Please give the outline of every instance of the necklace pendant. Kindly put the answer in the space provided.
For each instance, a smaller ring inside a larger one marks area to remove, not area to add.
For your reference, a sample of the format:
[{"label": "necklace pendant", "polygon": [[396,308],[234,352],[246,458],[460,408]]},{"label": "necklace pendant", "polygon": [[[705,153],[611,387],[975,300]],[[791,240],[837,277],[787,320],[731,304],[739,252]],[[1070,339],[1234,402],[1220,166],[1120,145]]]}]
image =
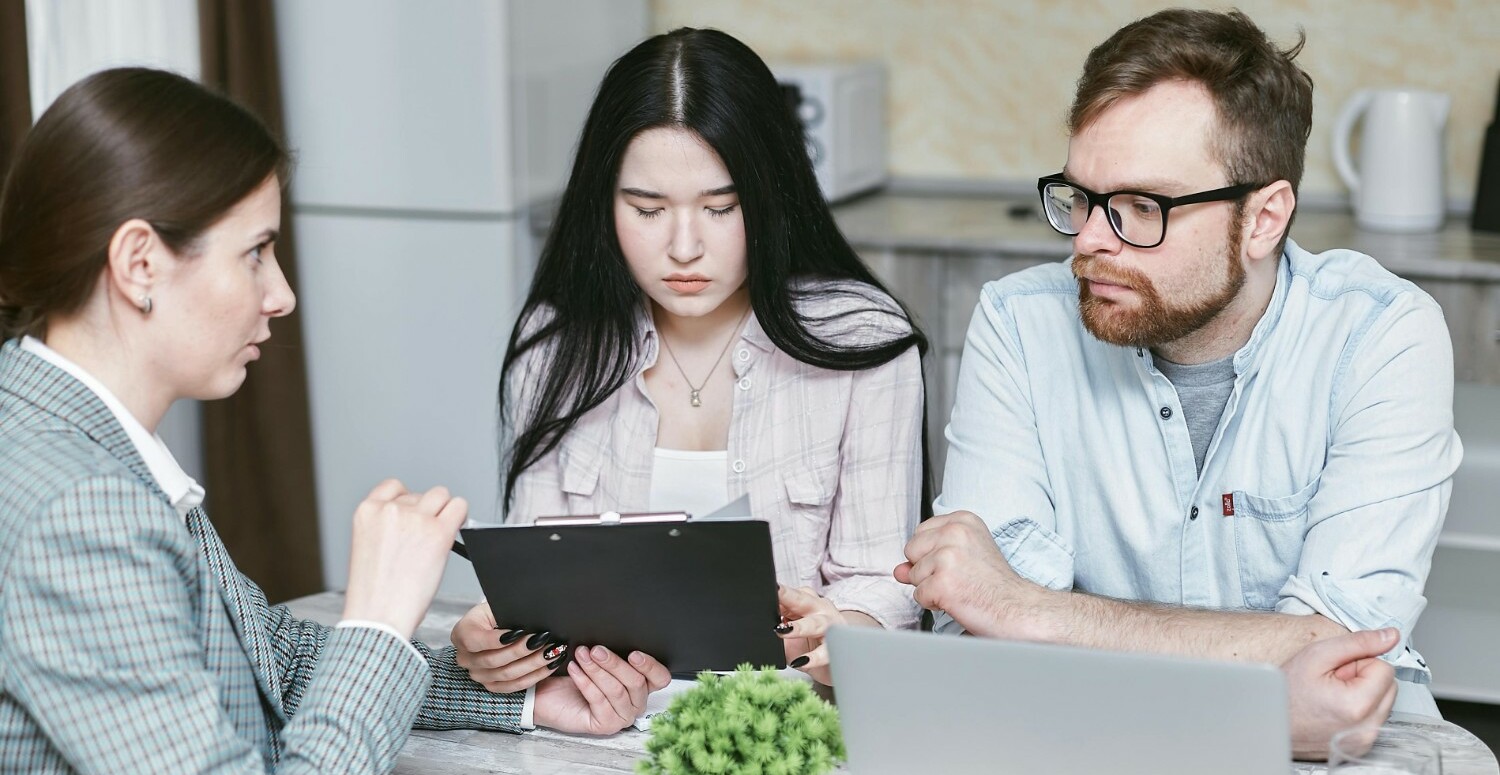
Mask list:
[{"label": "necklace pendant", "polygon": [[700,390],[691,390],[690,397],[690,404],[694,407],[701,407]]}]

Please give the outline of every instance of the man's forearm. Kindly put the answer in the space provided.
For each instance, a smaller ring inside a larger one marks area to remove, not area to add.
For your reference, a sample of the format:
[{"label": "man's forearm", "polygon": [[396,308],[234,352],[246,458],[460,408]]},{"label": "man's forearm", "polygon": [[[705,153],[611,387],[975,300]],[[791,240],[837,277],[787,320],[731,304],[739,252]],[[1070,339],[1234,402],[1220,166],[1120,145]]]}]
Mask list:
[{"label": "man's forearm", "polygon": [[1320,615],[1292,615],[1269,612],[1199,609],[1122,600],[1042,586],[1020,576],[1000,551],[986,523],[973,513],[961,511],[933,518],[922,524],[905,549],[908,560],[893,571],[898,581],[914,584],[916,601],[931,609],[944,612],[967,630],[979,636],[1071,644],[1090,647],[1280,664],[1309,643],[1346,632],[1344,627]]},{"label": "man's forearm", "polygon": [[1159,653],[1280,664],[1311,642],[1348,632],[1343,626],[1318,614],[1297,615],[1272,612],[1199,609],[1121,600],[1082,593],[1043,590],[1025,605],[1031,610],[1017,610],[1018,637],[1096,648]]}]

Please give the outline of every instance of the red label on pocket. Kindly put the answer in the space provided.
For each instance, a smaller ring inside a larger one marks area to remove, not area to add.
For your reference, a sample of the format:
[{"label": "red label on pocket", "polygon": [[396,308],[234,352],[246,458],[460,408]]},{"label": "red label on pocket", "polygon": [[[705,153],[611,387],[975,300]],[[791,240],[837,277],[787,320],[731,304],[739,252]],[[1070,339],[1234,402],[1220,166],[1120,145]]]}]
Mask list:
[{"label": "red label on pocket", "polygon": [[1235,512],[1234,507],[1234,499],[1232,493],[1226,493],[1222,495],[1222,507],[1223,515],[1227,517],[1234,516]]}]

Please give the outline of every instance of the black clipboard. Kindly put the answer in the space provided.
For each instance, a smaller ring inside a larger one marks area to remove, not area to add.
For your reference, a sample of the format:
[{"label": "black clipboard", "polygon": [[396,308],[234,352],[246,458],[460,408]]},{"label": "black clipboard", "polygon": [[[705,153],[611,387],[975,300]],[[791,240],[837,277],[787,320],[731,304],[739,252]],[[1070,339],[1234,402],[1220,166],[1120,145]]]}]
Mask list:
[{"label": "black clipboard", "polygon": [[690,519],[684,514],[621,515],[611,512],[602,515],[544,518],[534,525],[466,528],[461,531],[482,589],[502,626],[549,631],[570,645],[603,645],[622,656],[636,649],[654,656],[675,673],[733,669],[742,663],[785,668],[785,650],[773,629],[780,621],[769,524],[755,519]]}]

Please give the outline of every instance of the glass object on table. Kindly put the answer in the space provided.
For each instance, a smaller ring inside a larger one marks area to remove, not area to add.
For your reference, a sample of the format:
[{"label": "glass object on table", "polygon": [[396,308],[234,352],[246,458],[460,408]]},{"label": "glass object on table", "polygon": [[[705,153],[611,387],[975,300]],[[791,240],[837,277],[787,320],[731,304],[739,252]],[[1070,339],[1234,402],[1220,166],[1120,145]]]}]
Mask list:
[{"label": "glass object on table", "polygon": [[1332,737],[1329,748],[1328,771],[1331,775],[1442,775],[1441,749],[1435,741],[1411,730],[1386,725],[1379,727],[1362,726],[1341,731]]}]

